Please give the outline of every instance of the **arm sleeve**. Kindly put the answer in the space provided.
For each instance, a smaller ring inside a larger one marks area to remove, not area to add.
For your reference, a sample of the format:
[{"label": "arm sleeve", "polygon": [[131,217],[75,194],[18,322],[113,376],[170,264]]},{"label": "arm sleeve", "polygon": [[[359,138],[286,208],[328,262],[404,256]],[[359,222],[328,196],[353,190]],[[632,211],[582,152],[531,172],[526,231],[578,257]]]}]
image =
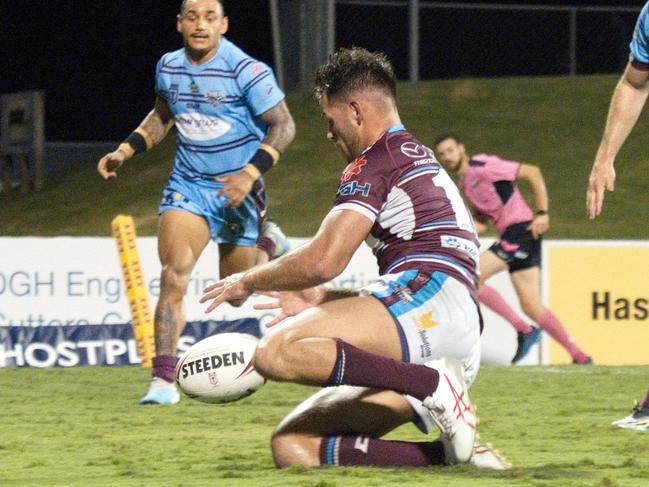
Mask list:
[{"label": "arm sleeve", "polygon": [[279,87],[272,71],[266,64],[256,61],[245,64],[247,65],[237,74],[237,83],[241,89],[246,102],[254,116],[258,116],[277,105],[285,96]]},{"label": "arm sleeve", "polygon": [[649,45],[648,41],[649,33],[649,2],[643,8],[638,18],[631,43],[630,42],[631,60],[645,65],[649,65]]},{"label": "arm sleeve", "polygon": [[334,205],[331,211],[350,210],[358,212],[374,223],[384,203],[387,199],[387,185],[384,178],[373,174],[371,170],[367,167],[367,160],[365,156],[361,156],[350,163],[342,173]]}]

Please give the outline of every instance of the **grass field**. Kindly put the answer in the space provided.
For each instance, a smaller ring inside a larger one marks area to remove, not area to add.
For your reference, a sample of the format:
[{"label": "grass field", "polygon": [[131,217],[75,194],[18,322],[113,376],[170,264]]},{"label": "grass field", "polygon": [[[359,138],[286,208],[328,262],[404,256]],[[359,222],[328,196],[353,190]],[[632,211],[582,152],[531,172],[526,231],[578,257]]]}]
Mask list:
[{"label": "grass field", "polygon": [[[0,369],[0,486],[241,485],[334,487],[390,485],[612,487],[649,485],[649,434],[614,429],[609,422],[628,414],[632,400],[646,391],[649,367],[484,367],[471,393],[479,409],[481,437],[495,444],[515,465],[507,472],[484,471],[468,466],[414,470],[346,468],[274,470],[268,441],[275,424],[311,391],[305,387],[271,383],[251,397],[231,405],[211,406],[185,399],[176,407],[143,407],[135,404],[147,385],[150,372],[139,368]],[[649,124],[642,118],[618,159],[618,180],[615,194],[607,196],[605,213],[595,224],[584,217],[585,183],[599,141],[616,75],[563,78],[526,78],[440,81],[400,85],[401,117],[410,130],[428,144],[441,131],[452,130],[464,136],[470,152],[496,152],[505,157],[540,164],[550,191],[552,227],[548,238],[647,238],[647,148]],[[110,235],[110,220],[120,212],[134,215],[139,235],[155,235],[160,194],[170,171],[174,141],[169,137],[161,146],[127,163],[116,182],[104,183],[95,172],[96,160],[50,178],[44,191],[0,204],[0,235],[5,236]],[[271,213],[290,236],[311,236],[331,205],[338,176],[344,164],[324,136],[325,128],[315,105],[303,95],[293,94],[288,99],[298,126],[297,140],[268,178]],[[391,438],[422,439],[415,427],[408,425],[391,434]]]},{"label": "grass field", "polygon": [[[207,405],[184,398],[179,405],[171,407],[137,406],[136,401],[147,385],[149,372],[138,368],[13,369],[0,371],[0,410],[4,411],[0,431],[0,486],[145,486],[226,485],[241,486],[376,486],[389,485],[416,486],[547,486],[566,487],[589,486],[646,486],[649,480],[649,434],[611,428],[610,421],[628,413],[629,400],[645,391],[649,367],[566,366],[562,367],[483,367],[471,394],[479,409],[481,436],[496,445],[514,464],[514,469],[504,472],[485,471],[468,466],[384,470],[365,468],[290,469],[278,472],[272,465],[268,438],[277,422],[312,390],[301,386],[271,383],[249,398],[227,405]],[[409,424],[392,433],[389,438],[422,440],[423,436]]]},{"label": "grass field", "polygon": [[[585,218],[585,187],[590,168],[602,132],[610,97],[618,76],[581,76],[432,81],[414,84],[403,83],[399,86],[401,115],[406,126],[424,142],[430,144],[437,133],[452,130],[464,136],[469,151],[499,153],[504,157],[538,164],[542,167],[549,187],[551,218],[550,238],[646,238],[646,196],[648,187],[646,142],[649,138],[648,117],[642,117],[618,158],[618,180],[616,192],[608,196],[604,215],[594,224]],[[169,174],[174,146],[173,136],[168,138],[163,144],[125,164],[117,180],[105,184],[96,174],[96,158],[71,171],[51,177],[44,192],[0,204],[0,232],[4,235],[110,235],[110,220],[120,212],[134,215],[140,235],[155,235],[157,226],[157,210],[162,189]],[[294,94],[287,99],[297,123],[297,137],[277,167],[267,176],[271,213],[290,236],[311,236],[330,207],[339,175],[344,165],[334,148],[325,139],[325,126],[314,103],[306,95]]]}]

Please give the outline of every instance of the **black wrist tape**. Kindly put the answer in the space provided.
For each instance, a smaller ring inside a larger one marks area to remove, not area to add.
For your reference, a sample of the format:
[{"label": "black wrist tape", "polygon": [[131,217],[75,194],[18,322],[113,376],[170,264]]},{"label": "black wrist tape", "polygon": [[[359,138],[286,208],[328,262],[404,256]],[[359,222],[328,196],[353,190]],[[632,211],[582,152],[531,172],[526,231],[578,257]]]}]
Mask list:
[{"label": "black wrist tape", "polygon": [[146,151],[147,149],[146,141],[142,135],[136,132],[132,132],[126,139],[123,143],[128,143],[133,149],[135,154],[137,154]]},{"label": "black wrist tape", "polygon": [[249,162],[251,164],[257,168],[261,174],[263,174],[273,167],[273,158],[271,154],[265,150],[260,148],[257,151]]}]

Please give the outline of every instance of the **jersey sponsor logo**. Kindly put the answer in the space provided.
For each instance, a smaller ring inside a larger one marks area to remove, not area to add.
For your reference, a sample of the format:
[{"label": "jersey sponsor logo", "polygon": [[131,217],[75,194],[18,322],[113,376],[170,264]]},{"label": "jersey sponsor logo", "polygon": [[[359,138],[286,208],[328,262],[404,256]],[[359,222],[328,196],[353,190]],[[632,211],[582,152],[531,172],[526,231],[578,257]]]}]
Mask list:
[{"label": "jersey sponsor logo", "polygon": [[469,240],[459,237],[448,235],[442,235],[440,238],[442,247],[456,249],[468,255],[476,262],[478,261],[479,253],[478,247],[474,243]]},{"label": "jersey sponsor logo", "polygon": [[430,329],[439,325],[439,323],[432,319],[432,311],[427,311],[429,312],[424,313],[418,317],[415,318],[415,321],[419,329],[425,330]]},{"label": "jersey sponsor logo", "polygon": [[230,123],[219,118],[218,117],[196,113],[182,113],[175,116],[175,123],[177,128],[181,135],[189,139],[199,141],[208,141],[220,137],[229,131],[231,127]]},{"label": "jersey sponsor logo", "polygon": [[437,160],[433,158],[426,158],[428,159],[423,159],[412,162],[415,167],[431,164],[438,164]]},{"label": "jersey sponsor logo", "polygon": [[400,149],[403,154],[411,158],[417,158],[428,157],[432,156],[432,152],[426,147],[420,144],[413,142],[406,142],[401,145]]},{"label": "jersey sponsor logo", "polygon": [[173,104],[177,103],[179,94],[179,85],[177,84],[171,84],[169,89],[168,92],[167,100],[168,102]]},{"label": "jersey sponsor logo", "polygon": [[367,164],[367,159],[363,156],[361,156],[349,163],[343,172],[341,177],[341,181],[345,182],[350,180],[354,176],[359,175],[362,171],[362,167]]},{"label": "jersey sponsor logo", "polygon": [[222,103],[226,95],[225,91],[207,91],[204,96],[207,102],[211,105],[216,107]]},{"label": "jersey sponsor logo", "polygon": [[260,63],[257,63],[253,65],[251,69],[251,74],[254,76],[260,73],[264,70],[264,66]]},{"label": "jersey sponsor logo", "polygon": [[427,329],[420,327],[417,331],[420,338],[420,354],[421,358],[429,358],[432,354],[432,346],[429,339]]},{"label": "jersey sponsor logo", "polygon": [[345,196],[350,196],[359,193],[366,197],[369,196],[371,188],[371,183],[360,184],[356,181],[351,181],[340,185],[336,195]]},{"label": "jersey sponsor logo", "polygon": [[413,302],[412,290],[408,287],[399,284],[395,284],[392,289],[392,295],[397,297],[401,301],[404,303],[409,304]]}]

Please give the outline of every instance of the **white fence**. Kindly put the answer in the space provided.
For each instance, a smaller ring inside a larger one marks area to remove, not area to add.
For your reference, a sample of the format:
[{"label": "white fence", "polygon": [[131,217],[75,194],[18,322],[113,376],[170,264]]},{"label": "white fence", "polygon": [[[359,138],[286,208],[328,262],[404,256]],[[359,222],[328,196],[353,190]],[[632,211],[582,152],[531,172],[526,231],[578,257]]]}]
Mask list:
[{"label": "white fence", "polygon": [[[599,364],[649,364],[649,353],[645,345],[649,342],[649,241],[574,241],[550,240],[543,243],[544,260],[543,299],[564,322],[570,334]],[[125,295],[115,243],[112,238],[85,237],[23,238],[2,237],[0,245],[0,328],[17,327],[29,328],[124,324],[131,320]],[[255,296],[239,309],[224,305],[209,316],[204,313],[205,306],[197,303],[203,288],[215,279],[218,263],[216,246],[210,245],[203,254],[192,276],[185,300],[188,321],[212,320],[223,323],[246,318],[259,319],[259,333],[265,333],[264,324],[274,313],[254,311],[252,304],[266,298]],[[516,349],[516,335],[512,326],[484,308],[485,327],[482,338],[484,363],[508,364]],[[362,287],[377,277],[376,263],[368,247],[362,245],[347,268],[332,284],[337,287]],[[146,284],[153,308],[159,293],[159,264],[154,236],[137,239]],[[567,363],[569,358],[562,349],[546,338],[525,360],[523,364]],[[518,302],[506,271],[488,281],[519,312]],[[294,246],[302,245],[307,239],[291,239]],[[6,345],[0,339],[0,359]],[[485,238],[481,248],[487,248],[491,241]]]}]

